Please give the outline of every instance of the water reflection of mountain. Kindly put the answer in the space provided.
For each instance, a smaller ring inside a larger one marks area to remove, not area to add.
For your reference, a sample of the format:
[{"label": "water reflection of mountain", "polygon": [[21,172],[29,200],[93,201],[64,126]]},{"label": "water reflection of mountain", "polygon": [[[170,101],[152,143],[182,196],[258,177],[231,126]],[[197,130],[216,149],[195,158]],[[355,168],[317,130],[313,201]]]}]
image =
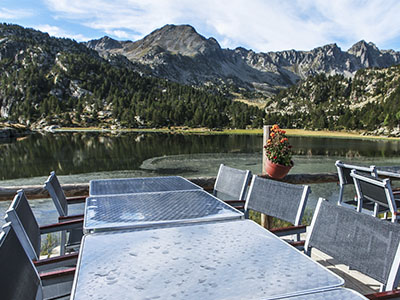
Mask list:
[{"label": "water reflection of mountain", "polygon": [[[193,135],[146,133],[120,133],[116,135],[105,133],[92,132],[90,133],[74,133],[38,134],[32,135],[23,140],[0,145],[0,180],[45,176],[52,170],[56,170],[57,174],[62,175],[129,170],[139,170],[143,162],[149,159],[170,156],[188,155],[208,154],[208,161],[207,168],[218,166],[223,161],[234,164],[240,161],[241,166],[261,164],[262,136],[248,135]],[[399,156],[400,148],[400,141],[384,141],[296,137],[289,137],[296,156],[313,157],[320,159],[320,157],[337,157],[345,159],[390,158]],[[184,167],[182,162],[177,161],[170,171],[175,174],[180,170],[186,173],[194,173],[200,169],[206,170],[199,162],[197,166],[194,159]],[[243,154],[251,154],[242,160],[239,156]]]},{"label": "water reflection of mountain", "polygon": [[298,155],[314,155],[337,156],[352,158],[355,157],[389,157],[398,156],[400,152],[400,141],[384,140],[373,140],[351,139],[318,138],[306,137],[300,137],[296,138],[292,137],[291,140],[295,154]]}]

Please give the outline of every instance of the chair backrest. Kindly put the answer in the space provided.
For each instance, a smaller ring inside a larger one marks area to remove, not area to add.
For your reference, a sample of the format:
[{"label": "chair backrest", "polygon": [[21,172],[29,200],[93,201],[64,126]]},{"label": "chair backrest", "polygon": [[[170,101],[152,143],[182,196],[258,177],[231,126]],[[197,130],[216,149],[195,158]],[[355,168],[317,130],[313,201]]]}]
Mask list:
[{"label": "chair backrest", "polygon": [[248,185],[251,178],[251,172],[247,170],[242,170],[225,166],[226,165],[221,164],[218,173],[215,183],[214,188],[213,195],[223,200],[245,200]]},{"label": "chair backrest", "polygon": [[362,173],[367,174],[373,175],[378,178],[376,167],[374,166],[367,167],[349,164],[344,163],[339,160],[335,162],[335,167],[336,165],[337,169],[339,180],[340,189],[339,194],[338,204],[341,205],[343,197],[344,186],[347,185],[353,185],[354,183],[353,179],[350,175],[350,174],[352,170],[356,170]]},{"label": "chair backrest", "polygon": [[34,260],[38,260],[40,256],[41,236],[40,229],[32,210],[28,202],[23,190],[19,190],[13,200],[9,208],[6,212],[5,218],[7,222],[10,222],[22,245],[30,258]]},{"label": "chair backrest", "polygon": [[310,254],[311,248],[314,247],[329,255],[353,269],[357,270],[369,276],[382,283],[382,290],[391,290],[397,287],[399,280],[400,254],[400,224],[388,222],[369,215],[360,213],[352,209],[337,205],[320,198],[317,205],[306,241],[305,246],[306,253]]},{"label": "chair backrest", "polygon": [[300,225],[310,190],[309,186],[303,185],[296,185],[263,178],[253,174],[253,177],[247,197],[245,207],[245,214],[248,215],[248,210],[254,210],[286,221],[296,225]]},{"label": "chair backrest", "polygon": [[40,277],[30,258],[26,254],[17,236],[9,222],[3,226],[3,232],[0,233],[0,271],[1,299],[16,299],[39,300],[43,299],[43,294]]},{"label": "chair backrest", "polygon": [[384,207],[389,208],[392,214],[392,221],[396,220],[397,209],[390,183],[390,179],[382,179],[372,176],[364,174],[354,170],[351,171],[351,176],[354,180],[354,182],[359,200],[359,204],[357,210],[361,211],[363,201],[370,201]]},{"label": "chair backrest", "polygon": [[44,185],[44,187],[49,193],[53,201],[60,216],[67,216],[68,214],[68,205],[66,197],[57,177],[54,171],[52,171],[49,176]]}]

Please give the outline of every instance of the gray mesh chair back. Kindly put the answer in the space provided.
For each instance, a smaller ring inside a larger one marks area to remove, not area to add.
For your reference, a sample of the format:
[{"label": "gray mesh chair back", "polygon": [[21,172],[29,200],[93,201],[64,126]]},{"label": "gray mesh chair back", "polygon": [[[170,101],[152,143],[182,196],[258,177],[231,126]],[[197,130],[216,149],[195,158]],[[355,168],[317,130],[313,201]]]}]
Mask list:
[{"label": "gray mesh chair back", "polygon": [[389,179],[382,179],[368,175],[363,174],[354,170],[351,173],[351,177],[353,178],[357,193],[358,197],[358,204],[357,211],[361,212],[363,202],[368,201],[375,203],[379,206],[390,210],[392,217],[392,222],[394,222],[398,219],[397,212],[397,207],[396,202],[394,198]]},{"label": "gray mesh chair back", "polygon": [[219,170],[214,187],[213,195],[217,197],[222,200],[244,200],[245,198],[248,185],[251,178],[251,172],[247,170],[242,170],[229,167],[221,164]]},{"label": "gray mesh chair back", "polygon": [[34,260],[38,260],[40,256],[41,239],[41,235],[40,228],[25,195],[23,190],[19,190],[13,200],[9,208],[6,212],[5,218],[7,222],[10,222],[22,245],[30,258]]},{"label": "gray mesh chair back", "polygon": [[342,206],[343,200],[344,185],[353,185],[354,183],[353,179],[350,175],[350,174],[352,170],[356,170],[362,173],[367,174],[372,174],[377,177],[377,172],[375,167],[373,166],[367,167],[348,164],[342,162],[338,160],[338,161],[335,162],[335,167],[336,165],[339,179],[339,187],[340,185],[338,204]]},{"label": "gray mesh chair back", "polygon": [[44,185],[45,188],[49,193],[53,201],[60,216],[67,216],[68,214],[68,205],[67,200],[62,188],[56,175],[54,171],[52,171],[49,176]]},{"label": "gray mesh chair back", "polygon": [[31,260],[26,254],[17,236],[9,222],[3,226],[3,232],[0,233],[0,276],[1,290],[0,288],[1,299],[10,299],[39,300],[43,299],[43,293],[40,278]]},{"label": "gray mesh chair back", "polygon": [[[44,185],[44,187],[49,193],[59,214],[59,216],[64,217],[68,217],[68,202],[63,190],[57,177],[54,171],[52,171],[49,176]],[[81,239],[83,235],[83,231],[80,229],[74,230],[69,230],[67,239],[67,232],[62,230],[61,235],[61,245],[65,245],[69,248],[73,248],[80,244]],[[61,256],[65,254],[65,247],[61,247],[60,252]]]},{"label": "gray mesh chair back", "polygon": [[248,211],[252,210],[287,221],[295,225],[300,225],[310,190],[309,186],[290,184],[278,181],[262,178],[254,174],[246,200],[245,211],[246,216],[248,216]]},{"label": "gray mesh chair back", "polygon": [[381,290],[391,290],[397,287],[399,280],[400,254],[400,224],[387,222],[369,215],[360,213],[352,209],[337,205],[320,198],[317,205],[306,241],[305,245],[306,253],[310,254],[312,248],[314,247],[331,256],[340,262],[373,278],[382,283]]}]

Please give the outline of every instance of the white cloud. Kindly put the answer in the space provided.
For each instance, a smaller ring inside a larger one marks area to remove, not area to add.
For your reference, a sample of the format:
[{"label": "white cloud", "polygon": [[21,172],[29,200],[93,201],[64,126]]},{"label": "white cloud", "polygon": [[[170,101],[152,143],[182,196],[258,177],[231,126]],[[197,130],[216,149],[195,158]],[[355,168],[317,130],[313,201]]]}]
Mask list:
[{"label": "white cloud", "polygon": [[118,37],[116,38],[125,39],[131,38],[131,36],[128,32],[121,30],[107,30],[105,31],[108,35],[112,35]]},{"label": "white cloud", "polygon": [[62,37],[69,38],[73,39],[77,41],[86,41],[89,39],[81,34],[72,34],[68,32],[67,32],[60,28],[56,26],[52,26],[47,24],[43,24],[41,25],[34,26],[40,31],[48,33],[51,36],[58,37]]},{"label": "white cloud", "polygon": [[5,19],[10,20],[23,18],[28,17],[33,15],[33,13],[31,10],[21,9],[14,9],[0,8],[0,19]]},{"label": "white cloud", "polygon": [[392,0],[337,0],[333,1],[319,0],[221,0],[217,1],[211,0],[162,0],[116,0],[112,1],[100,0],[46,0],[45,2],[58,18],[64,19],[106,32],[120,38],[137,39],[166,24],[191,24],[202,34],[216,37],[223,47],[234,48],[238,46],[244,46],[259,51],[272,51],[288,49],[301,49],[306,50],[329,43],[337,42],[346,49],[356,42],[362,39],[372,41],[378,45],[400,37],[400,1]]}]

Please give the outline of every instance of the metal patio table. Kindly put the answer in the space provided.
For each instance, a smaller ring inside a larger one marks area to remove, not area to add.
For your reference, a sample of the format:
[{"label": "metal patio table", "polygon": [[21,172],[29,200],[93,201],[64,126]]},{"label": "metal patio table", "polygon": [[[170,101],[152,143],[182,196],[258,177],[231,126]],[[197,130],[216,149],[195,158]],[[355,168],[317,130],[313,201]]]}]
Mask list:
[{"label": "metal patio table", "polygon": [[150,193],[127,194],[104,196],[93,196],[86,199],[85,211],[83,229],[85,233],[90,233],[98,231],[117,230],[131,228],[156,226],[195,222],[205,222],[232,219],[239,219],[244,218],[243,213],[235,209],[204,190],[193,190],[191,191],[177,191]]},{"label": "metal patio table", "polygon": [[239,220],[235,221],[190,224],[168,227],[127,231],[112,231],[87,235],[83,238],[71,295],[72,300],[97,299],[222,299],[241,300],[249,298],[254,299],[274,299],[322,291],[342,286],[344,280],[251,220]]},{"label": "metal patio table", "polygon": [[201,190],[201,187],[180,176],[167,176],[163,177],[151,177],[135,178],[113,179],[109,179],[91,180],[89,184],[89,195],[93,196],[119,194],[138,193],[153,192],[180,190]]}]

